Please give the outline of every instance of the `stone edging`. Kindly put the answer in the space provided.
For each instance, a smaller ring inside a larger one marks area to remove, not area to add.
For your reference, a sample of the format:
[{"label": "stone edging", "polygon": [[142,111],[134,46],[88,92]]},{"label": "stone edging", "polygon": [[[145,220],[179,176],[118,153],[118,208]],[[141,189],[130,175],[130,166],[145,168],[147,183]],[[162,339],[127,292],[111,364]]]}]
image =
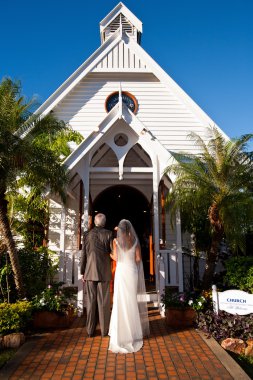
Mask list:
[{"label": "stone edging", "polygon": [[235,380],[252,380],[239,365],[220,345],[214,338],[207,338],[205,334],[201,331],[200,330],[196,330],[199,335],[212,351],[220,361],[230,374]]},{"label": "stone edging", "polygon": [[31,352],[36,344],[36,340],[40,339],[40,337],[38,336],[34,336],[28,340],[21,346],[20,347],[14,355],[0,370],[0,380],[8,380],[22,362],[27,355]]}]

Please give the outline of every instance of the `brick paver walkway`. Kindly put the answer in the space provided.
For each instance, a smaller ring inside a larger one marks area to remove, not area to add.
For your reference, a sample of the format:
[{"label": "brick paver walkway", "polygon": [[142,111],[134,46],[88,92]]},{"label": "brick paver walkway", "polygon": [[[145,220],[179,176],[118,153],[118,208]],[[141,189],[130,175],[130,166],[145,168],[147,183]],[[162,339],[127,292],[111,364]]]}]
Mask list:
[{"label": "brick paver walkway", "polygon": [[[198,332],[193,329],[170,331],[156,309],[149,311],[151,331],[150,337],[145,339],[143,349],[133,354],[114,354],[108,351],[109,337],[101,338],[99,329],[95,338],[87,338],[84,318],[77,318],[70,329],[51,332],[39,335],[31,340],[26,342],[22,349],[25,353],[21,354],[21,358],[8,364],[0,373],[0,379],[22,380],[27,379],[79,380],[84,379],[107,380],[111,379],[120,380],[147,380],[168,379],[172,380],[201,379],[227,380],[236,379],[226,367],[219,358],[210,348]],[[242,375],[241,379],[248,379],[247,375]]]}]

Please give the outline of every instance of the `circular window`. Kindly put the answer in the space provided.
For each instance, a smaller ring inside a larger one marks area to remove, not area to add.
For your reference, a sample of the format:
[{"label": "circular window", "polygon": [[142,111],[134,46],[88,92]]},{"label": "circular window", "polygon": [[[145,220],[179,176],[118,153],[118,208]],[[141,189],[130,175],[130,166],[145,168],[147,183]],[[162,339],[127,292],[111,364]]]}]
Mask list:
[{"label": "circular window", "polygon": [[117,134],[114,138],[114,143],[118,146],[125,146],[128,142],[128,137],[124,134],[121,133]]},{"label": "circular window", "polygon": [[[138,112],[137,111],[138,105],[136,98],[131,94],[127,92],[123,91],[122,94],[122,102],[134,113]],[[114,92],[107,97],[105,104],[106,111],[109,112],[119,101],[119,92],[117,91],[118,92]]]}]

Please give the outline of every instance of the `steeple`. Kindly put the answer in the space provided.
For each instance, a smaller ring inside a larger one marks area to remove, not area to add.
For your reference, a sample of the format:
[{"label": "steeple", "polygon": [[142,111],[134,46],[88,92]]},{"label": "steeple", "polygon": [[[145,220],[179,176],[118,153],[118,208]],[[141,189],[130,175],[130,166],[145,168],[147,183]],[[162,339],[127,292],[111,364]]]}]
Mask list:
[{"label": "steeple", "polygon": [[102,44],[116,31],[120,28],[132,38],[134,38],[136,42],[140,44],[141,40],[142,28],[142,22],[121,2],[100,22],[100,28],[101,42]]}]

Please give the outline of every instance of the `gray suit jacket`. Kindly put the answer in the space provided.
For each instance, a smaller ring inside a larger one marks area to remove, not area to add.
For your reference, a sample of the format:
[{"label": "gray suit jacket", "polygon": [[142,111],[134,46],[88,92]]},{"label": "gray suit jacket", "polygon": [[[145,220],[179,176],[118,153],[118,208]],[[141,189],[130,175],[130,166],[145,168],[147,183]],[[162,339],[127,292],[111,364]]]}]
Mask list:
[{"label": "gray suit jacket", "polygon": [[113,239],[112,232],[104,228],[98,227],[94,227],[93,229],[85,233],[83,239],[83,244],[81,266],[81,273],[84,277],[85,280],[96,281],[111,281],[111,261],[110,254],[112,250],[112,241]]}]

